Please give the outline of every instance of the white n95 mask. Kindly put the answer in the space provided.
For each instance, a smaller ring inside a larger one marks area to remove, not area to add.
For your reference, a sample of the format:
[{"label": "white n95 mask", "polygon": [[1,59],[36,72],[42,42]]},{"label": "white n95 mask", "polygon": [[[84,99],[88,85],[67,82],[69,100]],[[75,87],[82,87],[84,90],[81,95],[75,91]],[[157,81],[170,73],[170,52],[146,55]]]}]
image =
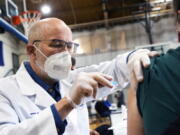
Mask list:
[{"label": "white n95 mask", "polygon": [[42,68],[39,64],[37,64],[41,69],[48,74],[48,76],[52,78],[57,80],[61,80],[67,78],[71,69],[72,64],[71,59],[71,57],[68,51],[64,51],[64,52],[57,53],[48,57],[43,53],[42,54],[41,50],[34,45],[34,46],[46,59],[44,64],[43,69]]},{"label": "white n95 mask", "polygon": [[72,64],[71,62],[71,58],[70,54],[66,51],[65,52],[57,53],[48,57],[47,58],[44,65],[44,70],[48,75],[50,77],[57,80],[61,80],[67,78],[69,73],[71,69]]}]

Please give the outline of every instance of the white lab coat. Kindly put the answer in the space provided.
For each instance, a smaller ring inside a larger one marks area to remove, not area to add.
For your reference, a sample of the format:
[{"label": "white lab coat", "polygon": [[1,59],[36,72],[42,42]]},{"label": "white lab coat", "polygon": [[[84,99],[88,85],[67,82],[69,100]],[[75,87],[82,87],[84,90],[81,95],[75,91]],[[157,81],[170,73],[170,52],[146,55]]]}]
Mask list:
[{"label": "white lab coat", "polygon": [[[18,71],[15,75],[14,75],[0,80],[0,135],[57,135],[55,123],[52,112],[51,113],[50,105],[56,103],[54,99],[40,86],[36,83],[35,83],[26,70],[23,63]],[[111,61],[102,63],[98,65],[94,65],[72,71],[67,79],[60,82],[61,89],[60,92],[62,97],[69,93],[70,88],[76,76],[80,72],[101,72],[106,73],[113,76],[115,80],[119,82],[122,87],[122,89],[126,87],[129,83],[127,66],[126,61],[127,54],[122,54],[124,55],[120,55]],[[86,105],[84,105],[79,108],[73,109],[67,117],[68,124],[63,135],[89,135],[89,126],[88,113]]]}]

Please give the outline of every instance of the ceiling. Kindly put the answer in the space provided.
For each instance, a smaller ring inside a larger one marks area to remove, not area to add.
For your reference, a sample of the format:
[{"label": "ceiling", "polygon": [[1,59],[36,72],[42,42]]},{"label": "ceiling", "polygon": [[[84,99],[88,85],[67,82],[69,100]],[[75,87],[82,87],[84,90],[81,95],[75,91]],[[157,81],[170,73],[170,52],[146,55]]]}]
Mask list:
[{"label": "ceiling", "polygon": [[[40,7],[44,4],[46,4],[52,7],[52,12],[49,16],[52,16],[60,18],[66,22],[68,24],[75,24],[91,22],[101,20],[105,19],[104,18],[103,4],[104,6],[105,4],[107,8],[106,9],[108,13],[108,18],[113,18],[123,16],[129,13],[125,12],[122,12],[122,10],[118,8],[124,7],[123,6],[142,2],[145,0],[38,0],[42,2],[37,3],[33,3],[34,0],[27,0],[27,7],[30,11],[31,9],[35,10],[40,9]],[[48,16],[43,16],[43,17],[47,17]]]},{"label": "ceiling", "polygon": [[[148,5],[145,4],[147,4],[145,0],[26,0],[28,10],[40,10],[41,6],[45,4],[50,6],[52,11],[49,15],[42,15],[42,18],[51,17],[55,17],[59,18],[63,20],[75,30],[81,29],[85,29],[101,27],[109,27],[109,26],[117,24],[121,22],[124,17],[124,21],[125,20],[129,19],[126,17],[134,16],[141,13],[142,15],[142,8],[144,14],[144,10],[143,8]],[[18,5],[22,7],[22,1],[16,0],[14,0]],[[165,10],[170,8],[166,7]]]}]

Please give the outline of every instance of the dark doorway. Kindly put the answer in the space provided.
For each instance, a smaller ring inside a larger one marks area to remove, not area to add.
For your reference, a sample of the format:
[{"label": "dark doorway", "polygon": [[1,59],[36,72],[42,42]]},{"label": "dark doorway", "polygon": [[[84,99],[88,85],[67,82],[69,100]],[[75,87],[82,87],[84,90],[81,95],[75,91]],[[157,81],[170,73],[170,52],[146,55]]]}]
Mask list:
[{"label": "dark doorway", "polygon": [[19,56],[17,54],[13,53],[12,54],[13,69],[13,73],[15,74],[19,67]]}]

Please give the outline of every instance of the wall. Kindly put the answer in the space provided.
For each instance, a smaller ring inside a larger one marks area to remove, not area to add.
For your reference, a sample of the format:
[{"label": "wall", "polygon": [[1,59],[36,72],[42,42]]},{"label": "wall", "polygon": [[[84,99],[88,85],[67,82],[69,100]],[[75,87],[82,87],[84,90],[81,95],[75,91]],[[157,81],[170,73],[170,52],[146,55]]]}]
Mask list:
[{"label": "wall", "polygon": [[129,50],[120,50],[118,51],[114,51],[101,53],[93,54],[84,55],[76,56],[76,62],[77,60],[76,66],[77,68],[80,67],[88,66],[94,64],[98,64],[103,61],[107,61],[111,60],[117,56],[118,55],[124,53],[128,51],[131,51]]},{"label": "wall", "polygon": [[[115,27],[108,30],[104,29],[96,30],[92,31],[74,32],[74,41],[80,43],[80,52],[88,53],[94,53],[105,52],[109,50],[114,50],[131,49],[135,47],[136,46],[149,44],[149,42],[147,34],[144,27],[144,22],[140,22],[138,23],[134,23],[118,26]],[[174,41],[178,38],[176,38],[174,17],[168,17],[158,20],[157,18],[156,22],[152,22],[152,33],[154,41],[154,43],[157,43],[170,41]]]},{"label": "wall", "polygon": [[4,76],[9,70],[13,68],[12,61],[12,53],[18,54],[19,56],[19,45],[17,44],[20,44],[16,41],[18,40],[16,39],[10,34],[6,32],[7,33],[1,34],[0,35],[0,41],[4,42],[3,43],[3,50],[4,62],[4,66],[0,66],[0,78]]},{"label": "wall", "polygon": [[[118,54],[119,54],[126,51],[134,49],[137,46],[145,45],[149,45],[149,42],[147,34],[144,27],[144,22],[140,22],[140,23],[127,24],[125,25],[117,26],[108,30],[104,29],[97,30],[91,31],[75,32],[73,33],[74,41],[80,43],[80,53],[84,53],[87,55],[81,55],[77,56],[77,67],[88,66],[86,65],[96,64],[102,61],[109,60],[113,58]],[[152,31],[153,39],[155,44],[159,43],[163,43],[171,41],[173,42],[177,40],[174,18],[175,17],[169,17],[158,20],[155,21],[157,22],[152,22]],[[113,49],[113,52],[109,51]]]},{"label": "wall", "polygon": [[21,41],[21,47],[19,47],[19,61],[20,65],[23,61],[27,61],[29,58],[26,51],[26,44],[25,43]]}]

